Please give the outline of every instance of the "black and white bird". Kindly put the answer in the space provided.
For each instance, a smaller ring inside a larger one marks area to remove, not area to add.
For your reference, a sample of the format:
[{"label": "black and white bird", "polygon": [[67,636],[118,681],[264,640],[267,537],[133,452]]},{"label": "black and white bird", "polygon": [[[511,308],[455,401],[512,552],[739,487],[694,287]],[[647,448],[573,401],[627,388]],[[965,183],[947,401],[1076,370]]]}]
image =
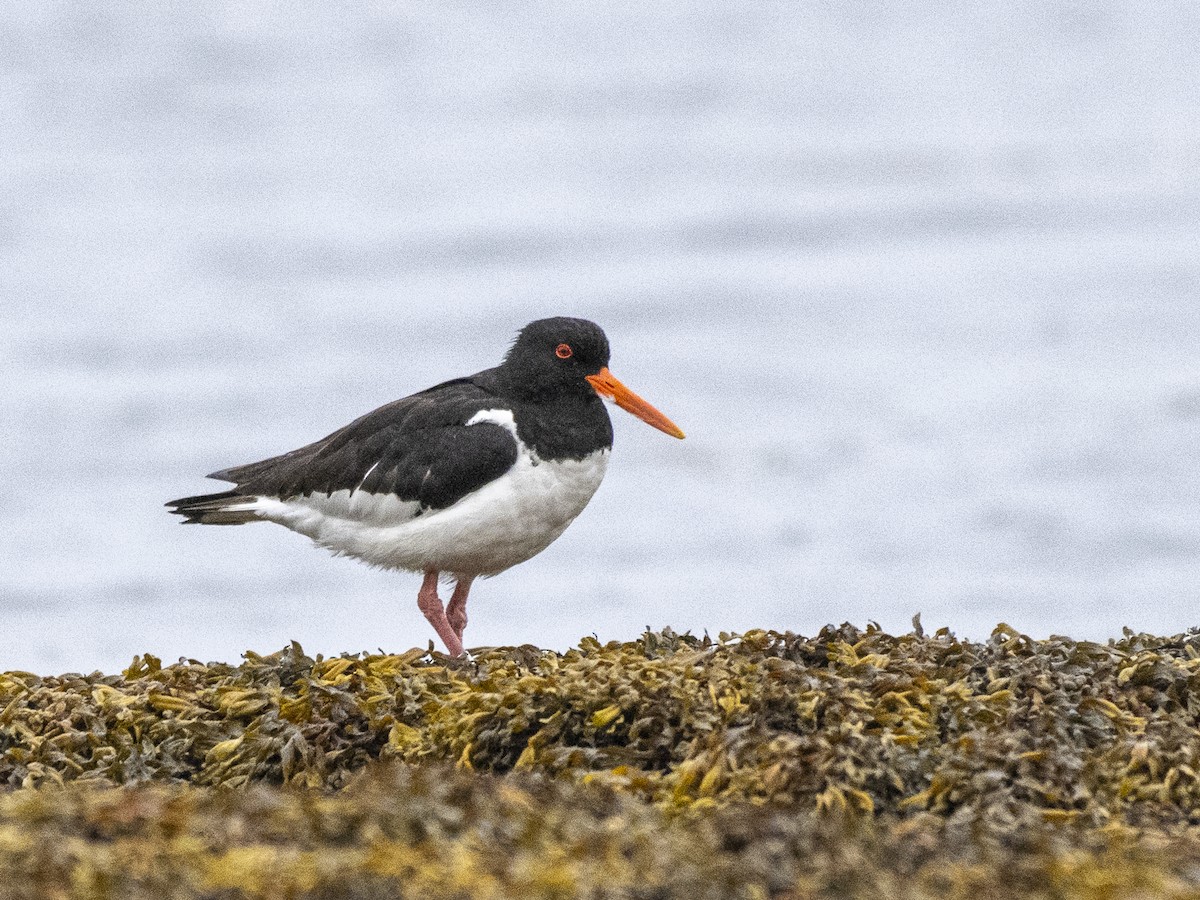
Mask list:
[{"label": "black and white bird", "polygon": [[[234,525],[263,521],[279,523],[339,555],[353,556],[374,566],[425,573],[417,604],[454,657],[462,655],[468,593],[475,577],[495,575],[534,556],[556,539],[586,506],[603,479],[614,435],[603,397],[677,439],[685,436],[673,422],[622,384],[609,372],[610,344],[601,328],[588,320],[560,317],[535,321],[523,328],[500,366],[441,384],[378,408],[315,443],[270,459],[222,470],[209,476],[236,485],[228,491],[184,498],[165,504],[188,523]],[[437,593],[440,576],[454,579],[453,594],[445,608]]]}]

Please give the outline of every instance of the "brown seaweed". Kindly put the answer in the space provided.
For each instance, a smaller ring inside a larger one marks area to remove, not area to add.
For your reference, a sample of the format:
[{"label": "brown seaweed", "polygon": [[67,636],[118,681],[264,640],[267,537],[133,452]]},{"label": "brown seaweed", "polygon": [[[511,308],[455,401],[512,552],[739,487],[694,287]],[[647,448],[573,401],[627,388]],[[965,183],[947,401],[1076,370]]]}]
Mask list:
[{"label": "brown seaweed", "polygon": [[1001,624],[985,642],[962,641],[946,631],[900,635],[843,625],[812,636],[760,631],[716,638],[649,631],[635,642],[602,644],[590,637],[563,655],[527,647],[478,649],[465,661],[420,648],[400,654],[308,658],[297,644],[268,656],[248,653],[238,666],[138,657],[121,676],[0,674],[0,785],[0,863],[25,872],[36,866],[76,880],[92,864],[103,897],[103,884],[152,884],[111,869],[119,822],[146,858],[175,859],[187,880],[162,887],[161,896],[266,896],[286,880],[294,896],[333,891],[336,871],[354,872],[363,896],[578,896],[855,896],[908,883],[916,896],[991,896],[980,874],[1060,887],[1044,896],[1120,896],[1132,871],[1159,885],[1146,896],[1200,896],[1200,758],[1200,633],[1163,637],[1131,634],[1103,645],[1057,637],[1038,642]]}]

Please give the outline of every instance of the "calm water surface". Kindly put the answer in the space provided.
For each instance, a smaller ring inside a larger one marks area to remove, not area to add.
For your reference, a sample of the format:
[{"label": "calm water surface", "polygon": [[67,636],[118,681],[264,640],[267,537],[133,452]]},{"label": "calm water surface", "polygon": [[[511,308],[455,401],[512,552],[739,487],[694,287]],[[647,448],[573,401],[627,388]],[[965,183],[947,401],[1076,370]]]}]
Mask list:
[{"label": "calm water surface", "polygon": [[646,625],[714,632],[762,626],[811,632],[831,620],[906,629],[911,616],[979,638],[1001,619],[1026,632],[1104,639],[1124,626],[1173,633],[1200,622],[1200,13],[1194,3],[1015,3],[981,7],[694,3],[565,8],[558,4],[365,7],[303,2],[250,16],[241,4],[32,3],[0,1],[0,520],[0,669],[115,670],[139,652],[229,660],[298,639],[310,653],[407,648],[433,636],[414,605],[419,579],[332,558],[279,527],[179,528],[162,501],[216,487],[203,473],[298,447],[391,398],[495,364],[519,326],[545,314],[585,315],[605,325],[614,347],[613,370],[689,432],[680,444],[616,410],[617,442],[605,486],[567,534],[538,558],[475,588],[468,644],[533,643],[562,649],[585,634],[628,639]]}]

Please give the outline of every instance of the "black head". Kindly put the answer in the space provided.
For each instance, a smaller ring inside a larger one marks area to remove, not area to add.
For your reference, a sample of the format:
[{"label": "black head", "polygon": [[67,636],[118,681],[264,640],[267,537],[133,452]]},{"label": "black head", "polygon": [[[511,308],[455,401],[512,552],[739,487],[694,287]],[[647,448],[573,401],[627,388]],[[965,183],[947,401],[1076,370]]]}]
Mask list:
[{"label": "black head", "polygon": [[593,394],[593,389],[585,377],[598,373],[607,366],[610,356],[609,342],[600,326],[587,320],[564,317],[555,317],[533,321],[521,330],[501,367],[510,389],[522,396],[533,398],[565,393]]},{"label": "black head", "polygon": [[608,369],[610,352],[607,338],[598,325],[583,319],[558,317],[534,321],[522,329],[502,364],[488,373],[510,397],[542,404],[566,404],[572,417],[590,405],[594,409],[593,420],[611,443],[611,425],[599,398],[606,398],[656,428],[678,438],[684,438],[683,432],[663,414],[620,382]]}]

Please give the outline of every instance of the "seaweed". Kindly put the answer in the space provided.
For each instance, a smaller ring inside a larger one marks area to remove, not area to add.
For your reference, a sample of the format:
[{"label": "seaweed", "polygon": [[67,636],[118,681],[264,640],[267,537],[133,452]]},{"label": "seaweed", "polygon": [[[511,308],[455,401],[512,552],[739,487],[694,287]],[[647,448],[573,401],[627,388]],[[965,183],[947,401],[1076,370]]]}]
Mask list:
[{"label": "seaweed", "polygon": [[642,802],[617,789],[520,772],[492,776],[442,764],[421,766],[376,762],[335,792],[275,788],[259,783],[237,790],[154,783],[119,790],[81,784],[0,793],[0,869],[9,876],[0,888],[4,897],[155,898],[416,898],[649,898],[883,897],[1195,897],[1199,843],[1187,833],[1148,839],[1123,830],[1094,830],[1030,819],[1018,832],[985,836],[927,812],[903,819],[811,812],[743,802],[681,812]]},{"label": "seaweed", "polygon": [[[698,637],[665,629],[622,644],[587,638],[563,654],[531,647],[475,649],[469,659],[451,659],[431,649],[310,659],[297,643],[267,656],[247,652],[240,665],[138,657],[122,675],[0,673],[0,840],[0,869],[43,873],[69,896],[253,896],[773,896],[1012,896],[1014,884],[1032,896],[1119,896],[1138,884],[1147,896],[1200,896],[1200,632],[1164,637],[1130,633],[1104,644],[1055,637],[1037,641],[1000,624],[985,642],[962,641],[945,629],[926,635],[917,622],[912,633],[892,636],[877,627],[829,626],[813,637],[766,631]],[[135,848],[141,863],[126,871],[117,862]]]}]

